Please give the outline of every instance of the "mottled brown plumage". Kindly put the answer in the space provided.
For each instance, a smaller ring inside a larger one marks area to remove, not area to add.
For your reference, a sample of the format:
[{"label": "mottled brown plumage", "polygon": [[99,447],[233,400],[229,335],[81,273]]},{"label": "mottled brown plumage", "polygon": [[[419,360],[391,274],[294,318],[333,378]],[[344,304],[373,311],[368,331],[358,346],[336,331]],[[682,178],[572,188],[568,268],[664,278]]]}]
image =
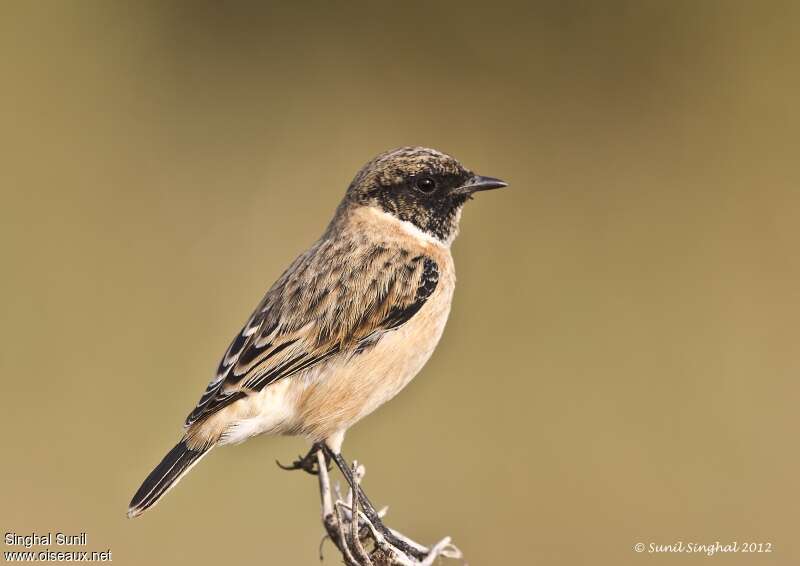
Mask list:
[{"label": "mottled brown plumage", "polygon": [[451,157],[427,148],[408,147],[388,152],[372,160],[356,175],[326,232],[310,249],[297,258],[269,290],[221,360],[217,373],[186,421],[185,437],[144,483],[132,501],[129,515],[136,516],[153,504],[214,445],[239,442],[260,433],[303,435],[313,441],[325,441],[338,452],[345,430],[399,392],[426,362],[440,339],[449,311],[456,279],[449,247],[456,234],[461,208],[475,191],[505,186],[496,179],[475,176]]},{"label": "mottled brown plumage", "polygon": [[394,310],[407,308],[413,304],[424,272],[425,257],[411,254],[408,249],[383,241],[375,242],[366,234],[350,230],[334,238],[323,238],[297,259],[269,291],[224,357],[217,379],[210,385],[208,393],[187,420],[187,425],[193,424],[216,410],[233,393],[243,391],[251,393],[307,364],[319,363],[333,355],[350,355],[358,348],[369,348],[369,340],[375,333],[388,330],[392,325],[390,313]]}]

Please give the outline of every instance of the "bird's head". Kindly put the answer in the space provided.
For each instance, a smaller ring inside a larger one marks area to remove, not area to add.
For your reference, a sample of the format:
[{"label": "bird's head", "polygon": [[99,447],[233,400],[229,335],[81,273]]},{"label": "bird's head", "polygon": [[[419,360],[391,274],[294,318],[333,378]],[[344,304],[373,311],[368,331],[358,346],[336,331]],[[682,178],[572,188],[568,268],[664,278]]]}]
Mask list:
[{"label": "bird's head", "polygon": [[432,149],[421,147],[404,147],[380,154],[364,166],[354,178],[348,189],[345,201],[351,205],[372,206],[401,220],[412,223],[419,229],[441,241],[449,243],[456,234],[462,205],[476,192],[504,187],[508,185],[499,179],[477,175],[464,167],[453,157]]}]

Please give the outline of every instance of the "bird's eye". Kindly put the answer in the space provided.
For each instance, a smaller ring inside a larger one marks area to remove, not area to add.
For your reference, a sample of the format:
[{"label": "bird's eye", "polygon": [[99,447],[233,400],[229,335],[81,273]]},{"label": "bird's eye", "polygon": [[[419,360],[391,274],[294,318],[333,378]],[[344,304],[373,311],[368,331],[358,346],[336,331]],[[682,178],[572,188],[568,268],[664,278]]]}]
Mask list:
[{"label": "bird's eye", "polygon": [[435,180],[429,177],[422,177],[416,180],[415,185],[418,190],[424,193],[430,193],[435,190],[437,185]]}]

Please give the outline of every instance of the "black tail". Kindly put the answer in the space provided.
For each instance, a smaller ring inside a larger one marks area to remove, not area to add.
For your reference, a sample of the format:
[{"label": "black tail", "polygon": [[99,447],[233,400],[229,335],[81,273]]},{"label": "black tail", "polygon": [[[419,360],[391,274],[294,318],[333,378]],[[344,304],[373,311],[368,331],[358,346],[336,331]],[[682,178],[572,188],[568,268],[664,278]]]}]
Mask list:
[{"label": "black tail", "polygon": [[127,514],[129,518],[137,517],[154,504],[170,489],[210,450],[211,446],[195,450],[188,447],[184,439],[180,441],[163,459],[145,480],[130,502]]}]

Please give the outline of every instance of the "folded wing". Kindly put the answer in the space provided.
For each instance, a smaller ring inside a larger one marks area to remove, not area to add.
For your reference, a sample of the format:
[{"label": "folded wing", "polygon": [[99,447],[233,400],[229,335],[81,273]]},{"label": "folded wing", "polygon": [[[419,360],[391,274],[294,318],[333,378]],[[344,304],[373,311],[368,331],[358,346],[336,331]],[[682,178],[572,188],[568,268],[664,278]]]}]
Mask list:
[{"label": "folded wing", "polygon": [[425,256],[412,254],[401,248],[377,245],[365,246],[339,238],[335,240],[322,240],[297,259],[267,293],[255,311],[231,344],[220,362],[217,372],[186,421],[187,428],[236,401],[259,391],[277,381],[313,367],[335,356],[352,355],[374,346],[384,334],[400,327],[416,314],[435,291],[440,275],[435,261]]}]

